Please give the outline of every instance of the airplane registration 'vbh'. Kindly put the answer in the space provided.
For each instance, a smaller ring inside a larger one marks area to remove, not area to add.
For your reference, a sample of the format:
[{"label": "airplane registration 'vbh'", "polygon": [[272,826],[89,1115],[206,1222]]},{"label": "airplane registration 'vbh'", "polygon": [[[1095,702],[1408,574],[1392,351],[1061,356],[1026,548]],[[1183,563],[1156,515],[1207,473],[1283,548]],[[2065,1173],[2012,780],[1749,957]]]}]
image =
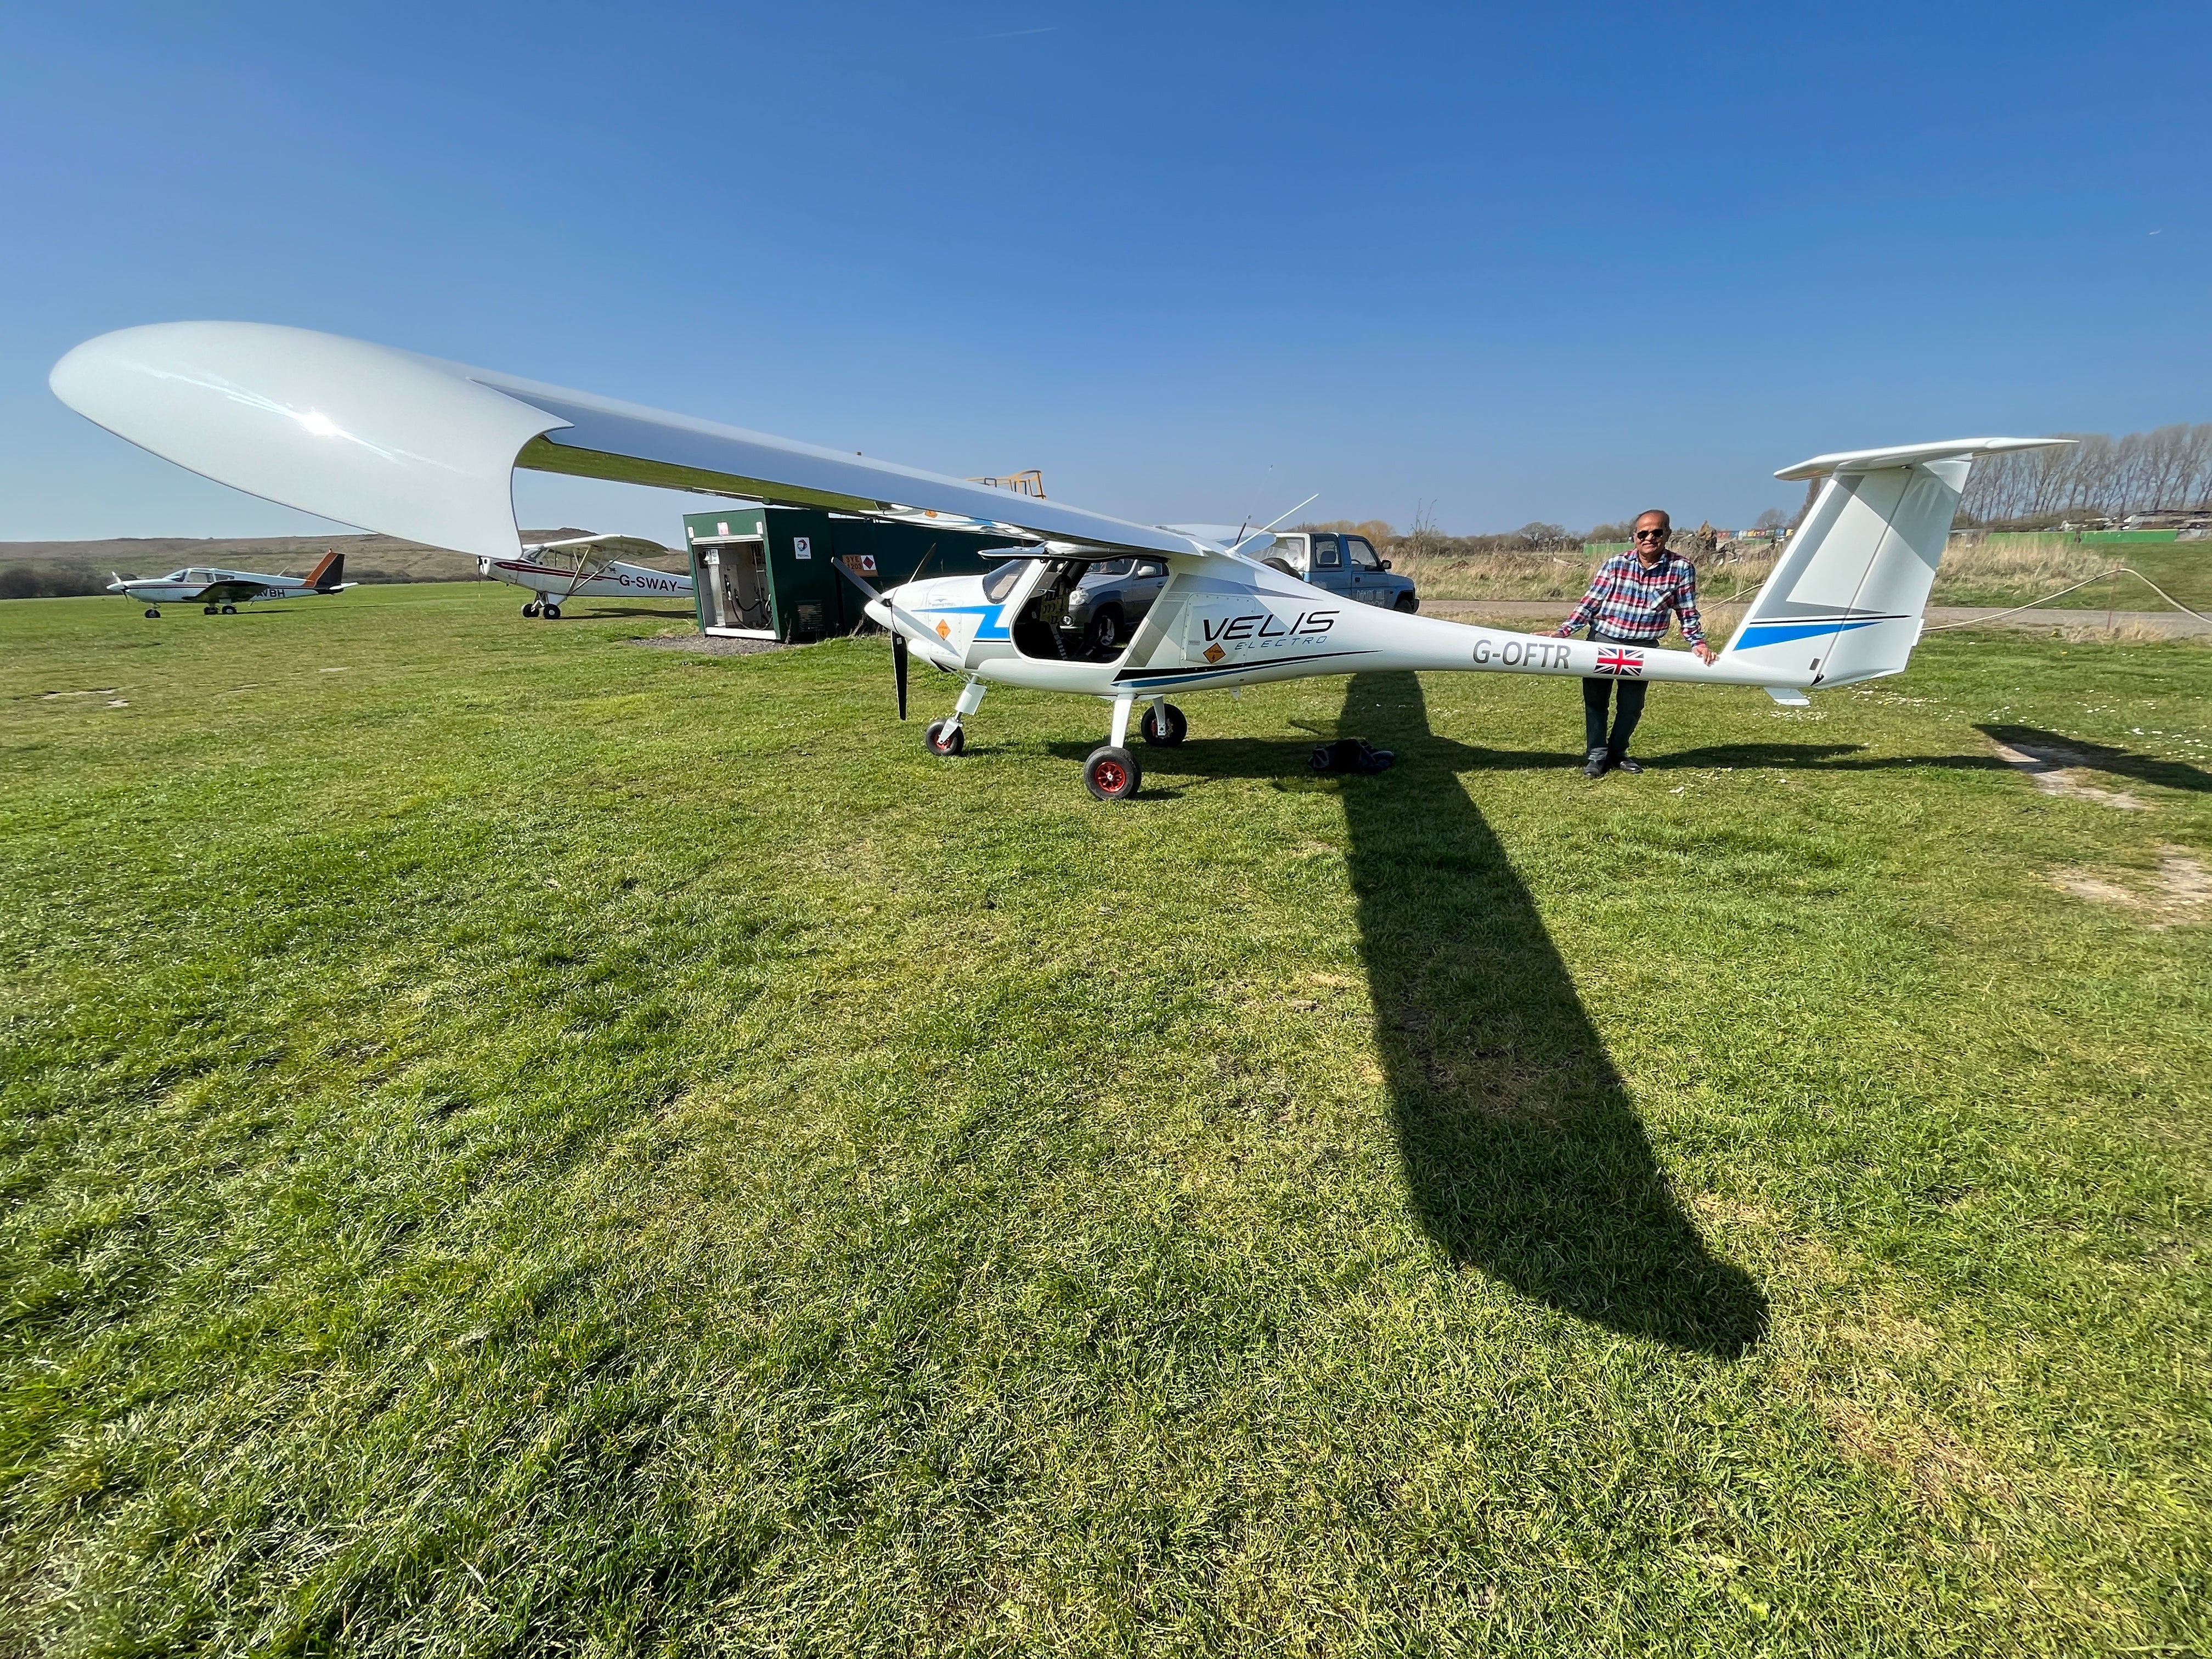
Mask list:
[{"label": "airplane registration 'vbh'", "polygon": [[146,618],[159,618],[161,604],[200,604],[206,614],[233,614],[240,604],[267,599],[337,594],[356,585],[343,581],[343,554],[329,550],[305,577],[246,572],[211,567],[188,567],[159,578],[127,579],[116,573],[106,590],[144,605]]},{"label": "airplane registration 'vbh'", "polygon": [[[1689,653],[1538,637],[1352,604],[1260,561],[1273,537],[1213,526],[1149,526],[999,489],[326,334],[264,324],[177,323],[125,329],[80,344],[53,368],[50,384],[63,402],[101,426],[173,462],[241,489],[343,522],[504,562],[520,552],[510,483],[516,467],[661,486],[1005,536],[1009,559],[989,574],[922,579],[867,598],[866,613],[891,634],[899,713],[905,717],[908,653],[966,680],[950,717],[928,727],[931,750],[955,756],[990,683],[1093,696],[1111,704],[1109,739],[1085,761],[1085,784],[1102,799],[1122,799],[1139,788],[1142,770],[1126,742],[1133,714],[1148,744],[1174,745],[1188,730],[1171,695],[1276,680],[1380,670],[1477,671],[1577,678],[1604,674],[1762,688],[1783,703],[1802,704],[1809,690],[1896,673],[1907,665],[1960,497],[1975,457],[2068,441],[2040,438],[1972,438],[1816,456],[1775,476],[1821,482],[1813,506],[1724,650],[1708,665]],[[1091,565],[1134,555],[1164,558],[1170,575],[1140,624],[1107,652],[1083,653],[1055,623]]]}]

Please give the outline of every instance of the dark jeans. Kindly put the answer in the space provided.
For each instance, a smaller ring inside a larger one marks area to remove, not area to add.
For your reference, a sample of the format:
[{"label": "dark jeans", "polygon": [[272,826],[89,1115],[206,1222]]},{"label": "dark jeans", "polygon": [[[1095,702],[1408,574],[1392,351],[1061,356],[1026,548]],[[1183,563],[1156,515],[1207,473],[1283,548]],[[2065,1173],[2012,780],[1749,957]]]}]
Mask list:
[{"label": "dark jeans", "polygon": [[[1587,754],[1607,752],[1616,761],[1624,756],[1644,708],[1648,685],[1641,678],[1619,677],[1584,678],[1582,686],[1584,706]],[[1608,740],[1607,720],[1609,696],[1618,689],[1618,707]],[[1599,643],[1617,642],[1594,633],[1591,639]]]}]

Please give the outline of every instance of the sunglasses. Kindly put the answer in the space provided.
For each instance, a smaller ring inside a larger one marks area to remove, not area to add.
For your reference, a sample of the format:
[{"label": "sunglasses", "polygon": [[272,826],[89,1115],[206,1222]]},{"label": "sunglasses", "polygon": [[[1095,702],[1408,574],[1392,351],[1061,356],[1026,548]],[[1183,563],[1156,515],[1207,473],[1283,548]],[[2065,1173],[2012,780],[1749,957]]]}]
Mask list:
[{"label": "sunglasses", "polygon": [[1666,539],[1672,532],[1668,529],[1657,529],[1656,530],[1638,530],[1634,532],[1634,538],[1639,541],[1648,539]]}]

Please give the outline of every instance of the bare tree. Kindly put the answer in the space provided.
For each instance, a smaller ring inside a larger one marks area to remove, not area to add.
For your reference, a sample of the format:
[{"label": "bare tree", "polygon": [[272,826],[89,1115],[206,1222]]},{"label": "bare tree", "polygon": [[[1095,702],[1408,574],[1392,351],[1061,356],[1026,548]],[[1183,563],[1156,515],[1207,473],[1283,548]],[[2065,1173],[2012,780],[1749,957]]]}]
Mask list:
[{"label": "bare tree", "polygon": [[1983,524],[2026,524],[2080,517],[2122,517],[2132,513],[2187,511],[2212,506],[2212,423],[2177,423],[2149,431],[2125,434],[2072,434],[2077,441],[2069,447],[1987,457],[1977,464],[1962,505],[1962,517]]},{"label": "bare tree", "polygon": [[1513,533],[1514,538],[1532,549],[1548,550],[1579,545],[1579,538],[1571,536],[1564,526],[1540,521],[1531,521]]}]

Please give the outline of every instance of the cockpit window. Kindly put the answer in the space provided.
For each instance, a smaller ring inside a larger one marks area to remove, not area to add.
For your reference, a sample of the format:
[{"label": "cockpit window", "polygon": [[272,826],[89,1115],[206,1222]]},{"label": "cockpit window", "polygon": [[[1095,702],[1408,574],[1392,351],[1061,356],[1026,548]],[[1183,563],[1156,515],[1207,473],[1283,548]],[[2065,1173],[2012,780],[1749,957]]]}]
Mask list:
[{"label": "cockpit window", "polygon": [[1013,560],[997,567],[984,577],[982,586],[985,598],[994,603],[1002,602],[1012,591],[1016,583],[1032,562],[1028,560]]}]

